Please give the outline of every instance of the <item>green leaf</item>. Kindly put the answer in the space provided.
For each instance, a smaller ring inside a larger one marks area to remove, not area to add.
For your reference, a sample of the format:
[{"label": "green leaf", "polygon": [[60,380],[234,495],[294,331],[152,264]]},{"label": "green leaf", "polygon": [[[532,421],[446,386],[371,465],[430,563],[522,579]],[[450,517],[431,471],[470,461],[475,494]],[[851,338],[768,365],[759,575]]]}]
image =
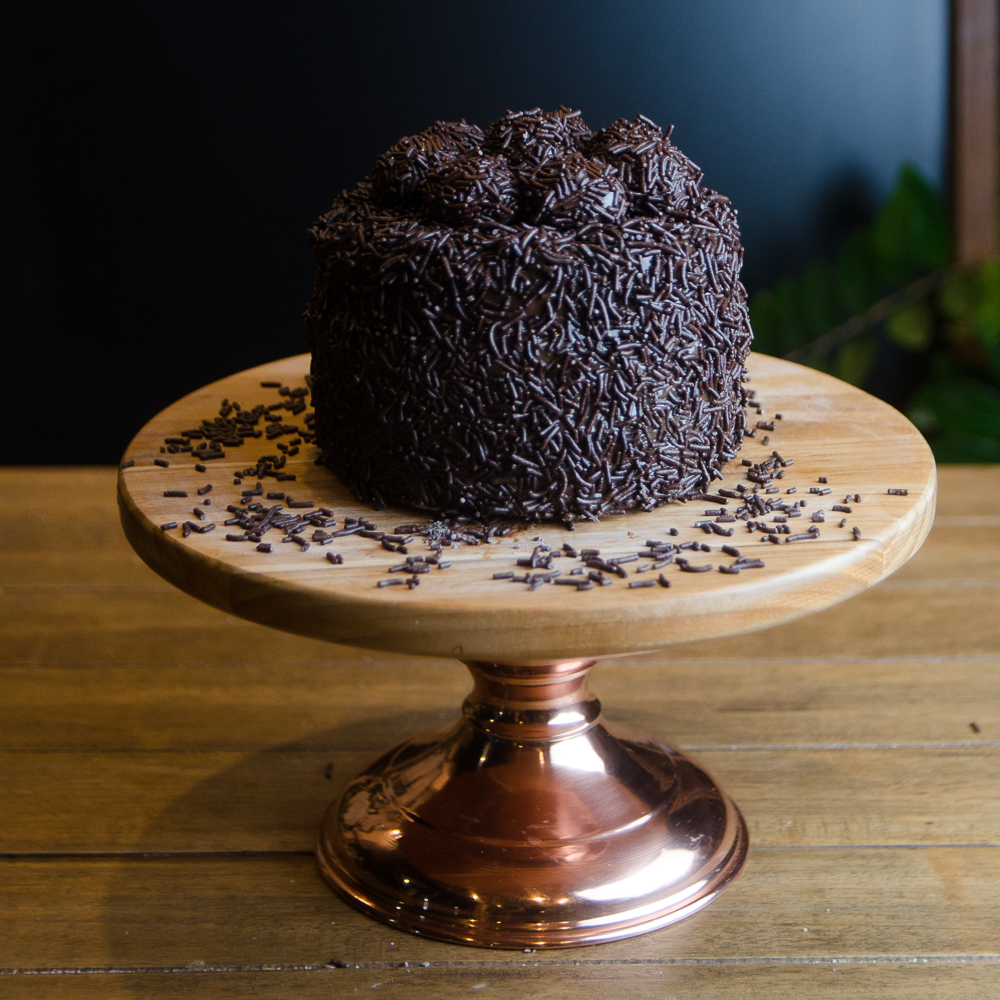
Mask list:
[{"label": "green leaf", "polygon": [[836,298],[839,317],[843,318],[862,313],[877,300],[879,288],[878,273],[871,233],[860,229],[847,238],[838,256],[835,278]]},{"label": "green leaf", "polygon": [[977,272],[969,269],[951,272],[942,284],[938,297],[939,307],[946,318],[958,320],[967,318],[975,311],[979,297],[979,285]]},{"label": "green leaf", "polygon": [[910,283],[923,273],[947,264],[951,255],[951,243],[946,209],[940,196],[913,165],[905,165],[900,172],[896,188],[880,212],[873,233],[873,245],[882,282],[890,286],[899,287]]},{"label": "green leaf", "polygon": [[790,278],[784,278],[771,290],[761,291],[753,297],[750,307],[751,326],[754,332],[754,348],[759,351],[782,355],[808,342],[812,337],[807,330],[803,321],[800,302],[801,294],[800,284]]},{"label": "green leaf", "polygon": [[926,301],[922,301],[897,313],[889,319],[887,326],[888,336],[901,347],[912,352],[921,352],[928,349],[933,339],[935,327],[933,311]]},{"label": "green leaf", "polygon": [[753,349],[761,353],[770,354],[780,353],[778,348],[777,325],[774,303],[774,292],[765,289],[752,296],[749,306],[750,323],[753,334]]},{"label": "green leaf", "polygon": [[1000,441],[971,434],[944,434],[929,440],[935,460],[940,463],[1000,463]]},{"label": "green leaf", "polygon": [[838,353],[836,369],[837,376],[843,380],[855,386],[861,386],[870,374],[876,353],[876,343],[871,337],[862,337],[843,346]]},{"label": "green leaf", "polygon": [[953,376],[927,382],[914,393],[908,415],[927,437],[938,462],[1000,462],[1000,391],[986,383],[970,378]]},{"label": "green leaf", "polygon": [[[950,334],[957,351],[973,369],[977,369],[1000,384],[1000,260],[994,258],[973,267],[965,268],[952,274],[941,288],[938,298],[938,305],[943,315],[949,320]],[[969,351],[969,338],[978,343],[978,349]]]},{"label": "green leaf", "polygon": [[[846,240],[833,266],[822,260],[812,261],[800,278],[783,277],[773,288],[760,291],[751,298],[750,316],[755,338],[755,350],[781,355],[803,347],[853,315],[864,312],[885,293],[910,282],[927,271],[946,262],[951,251],[945,206],[934,188],[910,165],[900,170],[897,186],[881,211],[873,230],[858,230]],[[909,317],[900,320],[897,336],[913,350],[925,349],[930,341],[919,322]],[[842,361],[852,373],[858,371],[863,352]],[[978,303],[982,297],[977,290],[974,297]]]},{"label": "green leaf", "polygon": [[975,310],[975,328],[985,347],[1000,342],[1000,263],[995,258],[984,263],[980,268],[978,274],[979,297]]},{"label": "green leaf", "polygon": [[801,328],[805,341],[811,340],[827,332],[837,324],[836,292],[834,276],[827,264],[821,260],[816,260],[806,270],[802,279],[799,294],[799,308],[801,319]]},{"label": "green leaf", "polygon": [[[960,376],[952,376],[929,381],[920,386],[911,399],[910,412],[915,421],[920,420],[925,427],[931,424],[945,435],[979,437],[1000,442],[1000,390],[977,379]],[[928,414],[932,414],[932,421],[928,421]]]}]

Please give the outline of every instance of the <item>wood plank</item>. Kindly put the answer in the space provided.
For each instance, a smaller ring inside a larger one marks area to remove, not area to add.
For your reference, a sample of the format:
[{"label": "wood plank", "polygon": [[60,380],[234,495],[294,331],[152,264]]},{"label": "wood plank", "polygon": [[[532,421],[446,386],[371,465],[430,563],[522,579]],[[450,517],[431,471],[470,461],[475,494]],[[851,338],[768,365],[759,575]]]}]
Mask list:
[{"label": "wood plank", "polygon": [[843,604],[792,623],[741,637],[702,641],[676,648],[676,655],[710,657],[741,655],[759,658],[801,656],[805,651],[855,657],[881,657],[914,656],[949,657],[995,654],[1000,642],[1000,620],[992,613],[1000,601],[1000,588],[991,582],[958,588],[946,582],[936,586],[931,581],[916,594],[913,589],[894,586],[887,580],[887,585],[879,586]]},{"label": "wood plank", "polygon": [[247,751],[279,745],[307,750],[350,749],[380,750],[395,733],[412,733],[457,718],[458,708],[472,685],[465,667],[410,664],[401,670],[386,668],[354,651],[358,659],[333,669],[325,664],[227,668],[191,666],[142,668],[111,666],[5,668],[1,673],[6,697],[0,701],[0,737],[2,749],[225,750]]},{"label": "wood plank", "polygon": [[[162,664],[178,662],[234,662],[252,655],[257,662],[282,663],[330,661],[343,657],[356,660],[358,653],[318,640],[293,637],[219,613],[173,590],[59,590],[57,615],[54,611],[54,594],[44,588],[5,588],[0,597],[0,610],[9,623],[0,652],[0,663],[103,662]],[[993,613],[1000,600],[1000,585],[988,580],[961,587],[928,581],[916,597],[911,587],[881,586],[840,605],[790,623],[751,634],[676,646],[669,655],[687,658],[799,656],[804,650],[848,656],[941,656],[992,655],[1000,645],[1000,618]],[[378,653],[379,660],[387,661],[392,654]]]},{"label": "wood plank", "polygon": [[[0,966],[7,968],[182,968],[198,961],[209,967],[316,966],[335,959],[352,964],[418,962],[463,963],[521,959],[520,953],[481,951],[422,939],[376,923],[348,908],[321,880],[311,855],[247,855],[137,858],[0,859]],[[794,962],[819,958],[997,956],[1000,919],[1000,848],[753,849],[743,873],[719,900],[686,922],[628,941],[540,955],[547,960],[658,960],[705,958],[737,960],[784,958]]]},{"label": "wood plank", "polygon": [[1000,514],[1000,464],[980,464],[952,465],[938,466],[939,480],[938,515],[946,517],[955,516],[995,516]]},{"label": "wood plank", "polygon": [[[183,750],[251,752],[277,747],[300,751],[343,749],[379,752],[395,741],[455,719],[471,683],[467,670],[452,664],[386,666],[362,653],[359,660],[338,665],[133,667],[113,665],[47,667],[27,665],[0,669],[0,750]],[[597,667],[592,683],[611,722],[624,722],[688,749],[775,746],[887,746],[904,743],[975,744],[1000,741],[999,656],[939,662],[933,658],[845,659],[800,657],[762,662],[741,658],[662,661],[657,656],[644,661]]]},{"label": "wood plank", "polygon": [[[373,759],[371,751],[339,750],[326,752],[198,753],[0,753],[0,800],[6,804],[6,819],[0,827],[0,854],[154,852],[310,851],[322,816],[345,782]],[[983,843],[1000,844],[1000,800],[982,790],[1000,786],[1000,745],[988,747],[886,748],[880,750],[704,751],[696,756],[742,808],[754,846],[821,846]]]},{"label": "wood plank", "polygon": [[[212,662],[218,659],[279,663],[332,661],[347,647],[292,636],[220,613],[170,588],[115,588],[111,585],[107,588],[68,589],[60,591],[5,588],[0,597],[0,607],[7,622],[4,642],[0,648],[0,662],[95,662],[170,663],[182,658],[189,662]],[[358,654],[353,648],[348,655],[355,660]]]},{"label": "wood plank", "polygon": [[[791,627],[605,663],[593,679],[612,716],[693,747],[743,747],[695,752],[746,810],[758,851],[730,894],[694,920],[646,939],[572,953],[492,954],[413,940],[359,917],[326,892],[307,857],[22,859],[21,864],[60,865],[63,872],[14,880],[0,867],[0,886],[18,897],[18,908],[0,905],[17,935],[0,933],[0,967],[17,952],[65,969],[85,953],[100,967],[207,970],[203,952],[238,954],[227,966],[258,971],[268,955],[285,971],[67,976],[3,976],[0,995],[238,995],[341,994],[374,987],[391,996],[448,996],[474,989],[509,996],[569,997],[591,988],[624,996],[827,997],[834,988],[863,997],[991,996],[996,982],[997,864],[986,848],[786,850],[783,843],[889,842],[898,833],[917,843],[965,842],[994,828],[999,722],[996,643],[981,620],[996,616],[988,601],[995,563],[1000,467],[945,468],[941,475],[940,517],[975,521],[939,523],[921,554],[886,584],[834,611],[852,610],[884,590],[895,594],[862,612],[875,654],[855,640],[856,621],[823,613]],[[0,512],[0,588],[21,595],[18,645],[0,649],[0,749],[81,753],[16,753],[0,762],[0,779],[8,781],[7,837],[77,852],[88,843],[119,851],[213,844],[306,845],[317,813],[344,775],[391,742],[453,716],[469,682],[463,668],[437,661],[330,646],[235,621],[174,593],[132,558],[107,503],[110,470],[26,470],[39,476],[32,538]],[[295,972],[297,942],[318,940],[316,913],[339,908],[322,927],[347,945],[363,968],[323,970],[325,937],[313,972]],[[95,500],[75,536],[58,524],[60,490],[86,509],[91,488]],[[803,951],[805,911],[811,920],[838,919],[815,953]],[[952,956],[980,956],[978,962],[935,960],[933,943],[954,937]],[[124,617],[139,610],[159,630],[149,643]],[[439,966],[398,969],[402,947]],[[781,856],[821,857],[788,869]],[[143,952],[159,935],[159,965]],[[900,945],[870,964],[874,947]],[[892,650],[893,630],[910,656]],[[330,781],[319,771],[334,760]]]},{"label": "wood plank", "polygon": [[[828,375],[756,353],[747,362],[756,388],[783,414],[770,445],[747,437],[740,459],[762,461],[777,446],[796,464],[782,472],[782,486],[807,491],[821,475],[834,489],[862,496],[844,528],[829,519],[820,538],[792,545],[767,545],[767,567],[743,574],[683,573],[669,566],[672,587],[631,590],[619,581],[584,594],[553,586],[536,591],[491,579],[496,571],[516,570],[521,544],[537,539],[558,550],[568,537],[562,525],[519,526],[508,539],[450,550],[451,570],[426,574],[418,589],[377,587],[395,561],[374,541],[357,537],[338,541],[345,563],[333,570],[317,546],[279,545],[265,557],[252,545],[230,544],[224,530],[185,537],[159,527],[191,516],[191,499],[206,478],[244,467],[249,459],[237,449],[204,473],[196,473],[192,455],[173,455],[169,468],[157,468],[162,440],[216,412],[221,397],[262,398],[261,379],[296,384],[309,364],[305,354],[238,373],[191,393],[150,420],[126,450],[134,464],[118,478],[122,525],[131,544],[145,562],[182,590],[222,610],[310,637],[392,651],[487,660],[532,660],[633,652],[777,624],[830,606],[869,587],[910,559],[927,534],[934,514],[936,469],[925,439],[896,409]],[[604,556],[633,554],[643,540],[675,534],[678,542],[707,539],[693,522],[705,515],[702,504],[671,504],[576,526],[574,545],[598,548]],[[285,470],[297,476],[293,492],[346,516],[370,514],[329,471],[314,462],[319,449],[305,443]],[[413,522],[412,510],[389,507],[377,515],[384,525]],[[215,492],[216,504],[239,501],[238,486]],[[748,470],[735,460],[727,470],[730,486]],[[837,502],[810,495],[809,511]],[[888,495],[887,488],[903,488],[909,495]],[[713,534],[716,564],[722,542]]]},{"label": "wood plank", "polygon": [[6,505],[0,516],[0,525],[11,526],[23,523],[25,507],[31,512],[34,526],[60,526],[68,522],[102,522],[114,519],[116,512],[116,493],[117,469],[110,466],[10,466],[0,466],[0,480],[6,495],[18,497],[18,506]]},{"label": "wood plank", "polygon": [[23,550],[18,552],[17,543],[5,540],[0,530],[0,545],[5,553],[0,567],[0,588],[7,589],[41,588],[53,595],[76,590],[93,589],[106,593],[108,587],[164,592],[171,586],[154,575],[130,550],[120,552],[116,547],[121,540],[113,537],[113,529],[109,527],[100,534],[106,538],[106,546],[95,543],[93,547],[76,546],[69,538],[52,539],[50,551],[40,544],[32,546],[23,545]]},{"label": "wood plank", "polygon": [[593,994],[637,1000],[678,1000],[692,996],[705,1000],[742,1000],[759,997],[769,1000],[827,1000],[834,995],[863,1000],[941,1000],[945,997],[986,998],[994,995],[999,973],[995,962],[903,959],[872,964],[871,960],[818,960],[799,964],[765,965],[709,961],[687,964],[599,960],[580,962],[530,956],[530,961],[446,966],[343,969],[208,971],[196,967],[161,973],[47,975],[42,988],[36,975],[5,976],[1,987],[9,1000],[38,996],[40,988],[57,1000],[82,1000],[144,996],[218,999],[256,997],[314,1000],[378,991],[378,997],[444,1000],[460,996],[495,997],[507,1000],[572,1000]]},{"label": "wood plank", "polygon": [[968,581],[1000,583],[1000,515],[995,526],[967,527],[936,524],[924,545],[914,558],[877,586],[882,588],[896,585],[901,581],[918,580],[963,585]]}]

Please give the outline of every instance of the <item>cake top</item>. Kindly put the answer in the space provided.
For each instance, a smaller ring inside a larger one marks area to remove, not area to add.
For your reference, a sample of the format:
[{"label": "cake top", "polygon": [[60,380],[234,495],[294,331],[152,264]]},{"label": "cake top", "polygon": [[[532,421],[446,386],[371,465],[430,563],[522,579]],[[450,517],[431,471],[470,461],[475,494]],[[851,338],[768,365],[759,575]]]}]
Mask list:
[{"label": "cake top", "polygon": [[619,224],[634,217],[690,213],[698,198],[702,171],[670,142],[670,134],[642,115],[630,122],[623,118],[594,133],[585,125],[579,112],[562,107],[550,113],[537,108],[506,114],[484,130],[464,122],[436,122],[416,135],[405,137],[376,159],[371,176],[370,197],[374,207],[424,223],[455,228],[526,224],[568,231],[593,223]]}]

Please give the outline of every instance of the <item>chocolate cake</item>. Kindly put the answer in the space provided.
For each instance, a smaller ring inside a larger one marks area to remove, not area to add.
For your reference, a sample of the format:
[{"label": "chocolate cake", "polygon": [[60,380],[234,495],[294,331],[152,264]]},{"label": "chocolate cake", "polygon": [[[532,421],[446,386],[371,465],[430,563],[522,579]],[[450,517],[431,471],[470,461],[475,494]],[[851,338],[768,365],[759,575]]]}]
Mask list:
[{"label": "chocolate cake", "polygon": [[701,186],[701,172],[652,121],[641,116],[591,133],[575,110],[509,112],[484,131],[467,123],[436,122],[423,132],[403,139],[376,160],[370,177],[340,196],[310,231],[318,264],[315,287],[306,315],[312,352],[312,392],[322,461],[364,502],[402,504],[437,512],[490,517],[588,519],[696,496],[707,489],[741,445],[745,424],[743,380],[751,338],[744,290],[738,278],[743,255],[735,213],[726,197]]}]

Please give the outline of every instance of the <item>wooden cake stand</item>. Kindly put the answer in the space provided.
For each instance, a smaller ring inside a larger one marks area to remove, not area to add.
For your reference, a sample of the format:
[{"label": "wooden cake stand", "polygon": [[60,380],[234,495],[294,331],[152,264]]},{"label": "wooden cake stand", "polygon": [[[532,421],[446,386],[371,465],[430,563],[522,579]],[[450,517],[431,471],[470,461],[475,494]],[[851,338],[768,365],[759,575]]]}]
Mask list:
[{"label": "wooden cake stand", "polygon": [[[654,930],[690,915],[713,900],[739,871],[747,850],[746,829],[738,810],[704,770],[674,748],[644,735],[608,730],[586,682],[595,659],[761,629],[831,606],[873,585],[905,563],[923,542],[933,519],[936,479],[932,454],[916,429],[892,407],[827,375],[763,355],[750,358],[751,384],[765,413],[750,412],[751,426],[762,422],[716,488],[753,490],[742,459],[761,464],[777,450],[786,462],[759,493],[773,501],[806,500],[797,517],[772,513],[753,518],[764,530],[726,519],[742,501],[701,500],[576,525],[519,525],[508,535],[470,546],[455,538],[422,573],[400,570],[407,558],[435,556],[419,534],[402,553],[388,551],[377,538],[349,534],[321,541],[351,518],[373,521],[381,532],[432,520],[418,511],[360,506],[332,474],[314,463],[316,449],[298,436],[309,428],[296,399],[260,382],[304,388],[310,357],[302,355],[245,371],[195,391],[156,416],[132,441],[119,482],[120,519],[133,548],[152,569],[188,594],[231,614],[300,635],[368,648],[461,659],[474,676],[459,724],[408,741],[386,753],[352,781],[322,822],[316,854],[326,880],[353,905],[400,928],[443,940],[500,948],[557,947],[605,942]],[[274,528],[263,537],[273,550],[261,553],[241,528],[223,525],[257,476],[232,481],[264,455],[281,456],[280,442],[293,453],[278,474],[262,477],[261,514],[280,502],[267,492],[285,493],[283,515],[329,510],[337,522],[290,536]],[[517,562],[569,544],[577,552],[550,560],[560,579],[587,580],[581,550],[598,548],[601,560],[632,557],[650,541],[709,545],[679,554],[689,562],[650,569],[651,556],[624,562],[591,589],[493,578],[495,573],[542,574]],[[222,400],[275,407],[246,434],[281,428],[233,447],[182,433],[218,416]],[[764,567],[722,573],[749,558],[763,559]],[[226,455],[202,460],[187,449],[207,449]],[[809,533],[817,509],[826,512],[817,536]],[[418,580],[420,585],[377,586],[388,580]],[[725,543],[742,553],[742,561],[720,549]],[[198,528],[183,538],[185,520]]]}]

